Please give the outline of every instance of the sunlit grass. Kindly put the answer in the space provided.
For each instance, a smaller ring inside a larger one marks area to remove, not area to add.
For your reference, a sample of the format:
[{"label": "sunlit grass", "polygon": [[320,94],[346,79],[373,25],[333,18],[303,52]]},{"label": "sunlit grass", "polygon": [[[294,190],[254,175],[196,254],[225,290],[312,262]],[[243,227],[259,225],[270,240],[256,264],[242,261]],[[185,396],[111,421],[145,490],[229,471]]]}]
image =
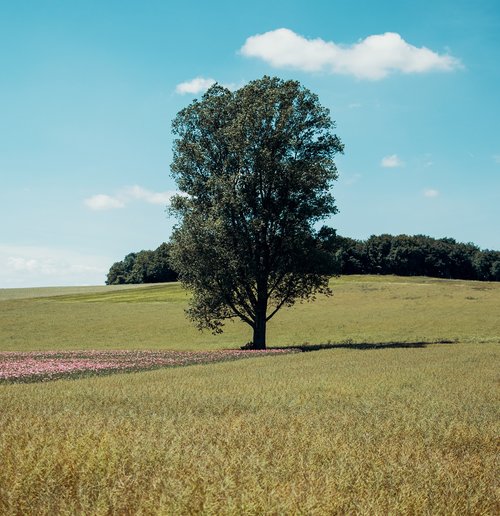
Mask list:
[{"label": "sunlit grass", "polygon": [[[464,514],[498,514],[500,509],[498,453],[499,417],[500,284],[381,276],[349,276],[331,281],[335,295],[283,311],[269,324],[269,345],[331,345],[325,350],[231,362],[40,383],[0,385],[0,514]],[[198,333],[183,316],[188,296],[177,283],[136,287],[93,287],[0,291],[0,350],[143,349],[204,350],[238,347],[250,338],[247,326],[229,323],[226,334],[217,337]]]},{"label": "sunlit grass", "polygon": [[[298,304],[277,314],[270,322],[268,328],[269,345],[284,346],[291,344],[337,342],[431,342],[441,340],[459,340],[463,342],[498,342],[500,334],[500,283],[476,282],[383,276],[346,276],[331,282],[335,295],[330,298],[320,297],[313,303]],[[81,291],[58,289],[27,289],[24,298],[22,289],[0,293],[0,350],[107,349],[164,349],[191,350],[233,348],[243,345],[251,339],[250,327],[239,322],[227,323],[225,334],[215,337],[208,333],[199,333],[186,319],[184,313],[189,296],[175,283],[134,287],[81,287]]]},{"label": "sunlit grass", "polygon": [[234,514],[498,514],[498,344],[433,344],[422,348],[362,350],[338,349],[150,372],[38,384],[0,385],[0,514]]},{"label": "sunlit grass", "polygon": [[91,292],[79,293],[64,295],[62,291],[54,300],[60,302],[99,303],[146,303],[150,302],[173,303],[186,303],[190,297],[189,293],[182,288],[180,283],[175,282],[170,284],[134,285],[135,288],[127,288]]},{"label": "sunlit grass", "polygon": [[62,295],[83,294],[99,293],[133,289],[140,288],[144,288],[144,285],[137,284],[139,285],[111,285],[83,286],[61,287],[44,287],[22,288],[0,288],[0,301],[19,299],[24,299],[44,297],[49,297]]}]

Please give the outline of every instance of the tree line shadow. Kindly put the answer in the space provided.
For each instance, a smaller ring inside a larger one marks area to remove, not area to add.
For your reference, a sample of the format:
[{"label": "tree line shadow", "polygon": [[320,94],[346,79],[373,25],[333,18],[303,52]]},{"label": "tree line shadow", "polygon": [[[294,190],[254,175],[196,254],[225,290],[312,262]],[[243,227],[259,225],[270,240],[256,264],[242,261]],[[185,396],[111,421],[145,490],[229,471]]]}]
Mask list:
[{"label": "tree line shadow", "polygon": [[338,349],[340,348],[362,350],[387,349],[406,349],[425,348],[429,345],[434,344],[452,344],[457,342],[454,340],[442,339],[444,340],[411,342],[393,342],[371,343],[358,343],[354,342],[330,343],[332,342],[316,344],[305,343],[301,344],[292,344],[292,345],[279,348],[271,347],[267,349],[283,349],[298,350],[304,352],[308,352],[329,349]]}]

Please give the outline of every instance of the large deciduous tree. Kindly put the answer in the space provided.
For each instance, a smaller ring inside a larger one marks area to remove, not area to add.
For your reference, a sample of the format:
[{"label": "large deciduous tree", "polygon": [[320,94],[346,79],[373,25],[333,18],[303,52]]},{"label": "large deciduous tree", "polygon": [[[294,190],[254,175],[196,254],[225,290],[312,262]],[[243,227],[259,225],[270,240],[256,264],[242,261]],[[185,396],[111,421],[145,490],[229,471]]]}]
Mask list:
[{"label": "large deciduous tree", "polygon": [[187,315],[201,328],[221,332],[225,320],[237,317],[253,328],[252,348],[266,348],[266,323],[284,306],[291,306],[296,300],[311,299],[317,293],[331,294],[327,281],[336,271],[331,245],[334,230],[324,226],[318,230],[318,222],[337,212],[330,187],[337,176],[334,155],[343,151],[343,144],[333,132],[335,126],[327,109],[321,106],[317,96],[297,82],[265,77],[234,91],[215,84],[203,96],[179,112],[173,122],[174,153],[171,171],[182,194],[173,198],[171,208],[179,221],[172,235],[171,261],[181,280],[194,294]]}]

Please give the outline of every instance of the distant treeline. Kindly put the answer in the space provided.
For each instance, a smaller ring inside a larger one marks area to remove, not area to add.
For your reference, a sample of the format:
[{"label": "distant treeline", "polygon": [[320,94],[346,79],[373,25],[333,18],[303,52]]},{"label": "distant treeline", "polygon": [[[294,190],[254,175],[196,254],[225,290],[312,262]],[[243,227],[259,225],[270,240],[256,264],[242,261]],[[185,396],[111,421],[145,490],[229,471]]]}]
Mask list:
[{"label": "distant treeline", "polygon": [[107,276],[106,284],[110,285],[115,284],[128,284],[168,282],[177,281],[177,273],[171,269],[170,265],[169,254],[170,245],[167,243],[162,243],[155,251],[145,250],[130,253],[121,261],[114,263],[111,267]]},{"label": "distant treeline", "polygon": [[[464,279],[490,281],[500,281],[500,251],[482,250],[472,243],[460,243],[451,238],[437,239],[422,235],[411,236],[403,235],[394,236],[385,234],[378,236],[372,236],[366,240],[357,240],[336,235],[331,231],[328,246],[335,255],[339,274],[373,274],[409,276],[425,276],[454,279]],[[163,243],[154,251],[143,251],[128,254],[122,261],[113,264],[107,276],[106,284],[155,283],[177,281],[178,275],[170,266],[169,253],[170,247],[168,243]]]},{"label": "distant treeline", "polygon": [[451,238],[437,239],[422,235],[411,236],[403,235],[395,236],[384,234],[379,236],[372,236],[365,241],[338,236],[335,242],[337,258],[341,274],[391,274],[403,276],[426,276],[442,278],[493,281],[500,281],[500,251],[482,250],[472,243],[460,243]]}]

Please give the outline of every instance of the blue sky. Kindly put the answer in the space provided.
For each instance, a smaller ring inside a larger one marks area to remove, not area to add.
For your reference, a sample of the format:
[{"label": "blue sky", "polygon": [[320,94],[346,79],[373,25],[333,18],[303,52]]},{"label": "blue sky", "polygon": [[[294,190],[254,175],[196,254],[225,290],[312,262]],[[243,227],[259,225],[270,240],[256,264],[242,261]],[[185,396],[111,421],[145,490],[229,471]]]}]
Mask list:
[{"label": "blue sky", "polygon": [[424,234],[474,242],[482,248],[500,249],[500,65],[500,3],[495,0],[351,1],[182,1],[0,1],[0,220],[0,287],[102,284],[110,265],[132,250],[152,249],[169,238],[173,222],[164,209],[175,186],[169,172],[172,142],[170,126],[175,114],[214,80],[234,88],[267,74],[296,79],[319,95],[321,103],[330,109],[346,151],[337,161],[340,177],[334,189],[340,213],[328,221],[342,235],[360,238],[383,233]]}]

